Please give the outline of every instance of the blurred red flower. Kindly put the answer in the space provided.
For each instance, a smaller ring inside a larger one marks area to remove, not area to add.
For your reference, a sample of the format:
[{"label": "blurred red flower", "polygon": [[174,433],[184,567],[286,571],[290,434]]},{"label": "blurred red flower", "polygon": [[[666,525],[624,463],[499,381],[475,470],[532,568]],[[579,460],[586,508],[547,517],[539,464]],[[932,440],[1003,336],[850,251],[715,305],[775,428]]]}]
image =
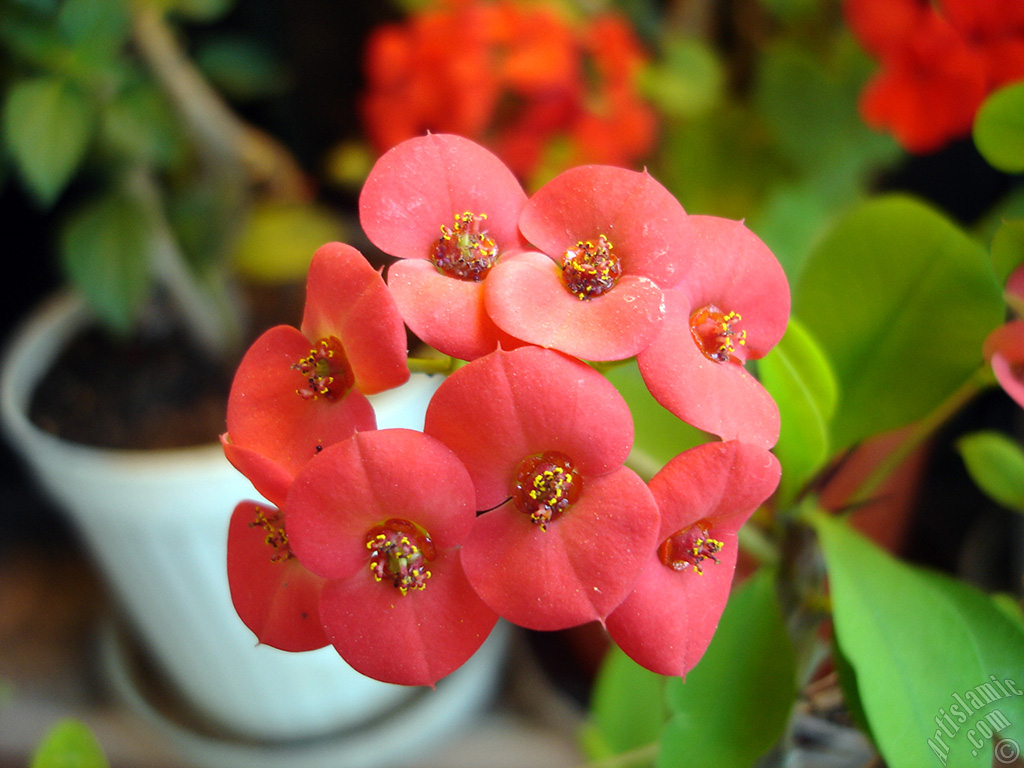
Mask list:
[{"label": "blurred red flower", "polygon": [[601,163],[630,166],[651,150],[657,131],[655,112],[636,91],[636,77],[648,57],[627,22],[618,15],[603,12],[586,21],[571,19],[549,6],[512,0],[443,0],[411,16],[403,23],[382,25],[369,36],[365,56],[367,87],[361,106],[364,127],[375,149],[382,152],[404,140],[429,131],[455,133],[484,143],[499,154],[520,179],[530,179],[554,140],[569,140],[568,164]]},{"label": "blurred red flower", "polygon": [[848,23],[865,50],[880,62],[880,70],[866,85],[860,99],[860,111],[867,125],[890,132],[906,150],[920,155],[943,148],[949,141],[969,135],[976,112],[987,95],[998,88],[1024,78],[1024,14],[1020,0],[942,0],[936,4],[924,0],[846,0],[844,8]]}]

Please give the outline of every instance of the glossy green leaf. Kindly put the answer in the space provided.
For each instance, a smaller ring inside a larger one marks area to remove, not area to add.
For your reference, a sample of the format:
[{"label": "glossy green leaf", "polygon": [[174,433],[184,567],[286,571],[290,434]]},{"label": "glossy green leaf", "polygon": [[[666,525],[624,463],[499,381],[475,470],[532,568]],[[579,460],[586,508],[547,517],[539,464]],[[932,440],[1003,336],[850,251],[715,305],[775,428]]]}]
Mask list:
[{"label": "glossy green leaf", "polygon": [[[859,697],[876,743],[890,768],[916,768],[936,764],[970,768],[987,768],[991,763],[991,747],[986,739],[979,743],[976,736],[996,721],[995,710],[1015,712],[1024,700],[1010,697],[993,707],[991,700],[965,710],[960,701],[976,702],[992,683],[992,674],[1003,683],[1007,664],[1016,664],[1017,673],[1024,637],[985,594],[965,594],[941,578],[911,567],[889,555],[841,521],[820,512],[812,518],[820,538],[828,571],[836,639],[855,673]],[[1011,732],[1024,725],[1024,713]]]},{"label": "glossy green leaf", "polygon": [[715,438],[687,424],[662,407],[651,395],[641,377],[635,361],[631,361],[606,370],[605,375],[617,388],[629,405],[633,417],[635,433],[633,446],[628,462],[633,469],[643,476],[649,478],[665,465],[670,459],[685,450]]},{"label": "glossy green leaf", "polygon": [[987,162],[998,170],[1008,173],[1019,173],[1024,171],[1024,84],[1020,83],[1004,87],[990,95],[982,105],[976,116],[973,128],[974,143]]},{"label": "glossy green leaf", "polygon": [[902,195],[888,195],[860,204],[839,220],[813,251],[794,290],[794,313],[812,332],[833,364],[841,397],[832,426],[833,450],[840,450],[868,436],[906,424],[926,415],[959,388],[982,363],[981,345],[989,332],[1003,320],[1004,305],[985,250],[951,221],[924,203]]},{"label": "glossy green leaf", "polygon": [[996,231],[993,237],[991,245],[991,257],[997,280],[1000,285],[1004,285],[1012,272],[1019,266],[1024,263],[1024,220],[1017,219],[1003,222]]},{"label": "glossy green leaf", "polygon": [[80,721],[68,718],[57,722],[47,733],[36,749],[29,768],[108,768],[109,764],[99,743],[88,727]]},{"label": "glossy green leaf", "polygon": [[665,686],[668,679],[639,666],[614,644],[608,651],[597,677],[589,708],[589,719],[582,733],[582,743],[591,760],[598,760],[657,743],[668,716],[665,700]]},{"label": "glossy green leaf", "polygon": [[149,290],[149,249],[151,245],[146,215],[135,200],[124,194],[112,194],[89,203],[66,220],[60,243],[62,263],[71,282],[81,290],[86,299],[110,328],[123,334],[128,331]]},{"label": "glossy green leaf", "polygon": [[92,104],[84,93],[71,83],[61,78],[47,76],[17,82],[8,92],[3,115],[3,133],[17,167],[31,192],[45,205],[53,203],[63,190],[83,159],[96,122]]},{"label": "glossy green leaf", "polygon": [[985,430],[966,435],[957,441],[957,448],[972,479],[985,494],[1003,506],[1024,513],[1024,448],[1016,441],[1001,432]]},{"label": "glossy green leaf", "polygon": [[792,319],[782,340],[758,365],[758,377],[773,397],[780,410],[781,427],[779,440],[774,450],[782,465],[783,470],[777,497],[779,507],[786,507],[802,487],[824,464],[829,455],[829,425],[837,400],[836,382],[827,358],[814,339],[798,320]]},{"label": "glossy green leaf", "polygon": [[711,644],[704,657],[683,681],[677,678],[669,681],[667,692],[669,706],[674,714],[665,729],[657,763],[658,768],[750,768],[784,733],[796,693],[794,652],[776,599],[773,571],[762,569],[736,590],[730,599]]}]

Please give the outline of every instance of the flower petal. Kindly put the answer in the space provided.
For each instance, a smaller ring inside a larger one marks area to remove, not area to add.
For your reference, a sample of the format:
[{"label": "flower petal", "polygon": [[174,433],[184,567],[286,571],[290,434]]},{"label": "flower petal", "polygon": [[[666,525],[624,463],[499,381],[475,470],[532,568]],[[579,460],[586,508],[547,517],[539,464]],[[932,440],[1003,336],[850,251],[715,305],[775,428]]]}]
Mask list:
[{"label": "flower petal", "polygon": [[482,599],[503,618],[521,626],[539,630],[557,630],[605,618],[628,593],[657,542],[658,514],[654,500],[643,481],[630,469],[622,467],[601,477],[584,477],[580,498],[543,529],[510,502],[480,517],[462,548],[462,560],[467,576]]},{"label": "flower petal", "polygon": [[466,212],[487,215],[487,230],[502,251],[522,246],[517,224],[519,213],[527,198],[517,179],[498,157],[474,142],[456,135],[432,134],[402,142],[379,158],[364,184],[359,201],[361,225],[369,239],[384,252],[402,258],[428,258],[432,246],[439,238],[441,225],[452,227],[455,214]]},{"label": "flower petal", "polygon": [[705,443],[675,456],[648,484],[660,510],[661,522],[658,543],[700,522],[707,526],[708,535],[722,544],[716,562],[705,560],[699,573],[695,567],[680,571],[664,564],[657,553],[649,559],[631,594],[607,619],[606,625],[613,640],[636,662],[658,674],[682,676],[697,663],[709,645],[728,598],[738,554],[738,530],[754,511],[776,490],[781,472],[780,464],[769,451],[742,442]]},{"label": "flower petal", "polygon": [[328,645],[328,640],[320,623],[319,598],[325,581],[307,570],[296,557],[287,555],[287,546],[277,550],[268,541],[268,530],[257,523],[261,520],[275,520],[278,514],[278,509],[250,501],[237,504],[230,520],[227,545],[227,573],[232,602],[241,620],[257,637],[261,643],[283,650],[296,652],[316,649]]},{"label": "flower petal", "polygon": [[561,268],[541,253],[526,252],[503,260],[492,271],[486,282],[485,297],[487,310],[496,324],[508,333],[531,343],[561,351],[579,358],[598,361],[619,360],[634,356],[649,344],[659,330],[663,312],[662,291],[648,278],[625,274],[609,292],[583,301],[567,289],[561,275]]},{"label": "flower petal", "polygon": [[235,374],[227,407],[227,427],[232,442],[241,447],[262,454],[293,475],[325,446],[346,438],[358,430],[374,430],[375,420],[372,408],[362,393],[352,390],[337,399],[302,397],[296,390],[304,384],[303,375],[291,367],[310,352],[310,342],[298,329],[281,325],[268,330],[256,340],[243,357]]},{"label": "flower petal", "polygon": [[986,340],[983,347],[985,357],[989,359],[996,378],[1002,388],[1015,401],[1024,408],[1024,333],[1024,320],[1013,320],[995,329]]},{"label": "flower petal", "polygon": [[285,504],[293,550],[312,571],[331,579],[341,579],[368,568],[367,532],[393,517],[408,520],[424,529],[439,550],[459,545],[476,519],[472,480],[456,456],[441,442],[418,431],[398,428],[357,433],[350,439],[325,449],[296,476]]},{"label": "flower petal", "polygon": [[413,333],[424,342],[444,354],[463,360],[473,360],[494,350],[500,345],[507,349],[522,346],[521,342],[500,330],[486,313],[484,306],[484,286],[487,281],[477,282],[453,279],[442,274],[428,261],[408,259],[396,262],[388,268],[388,285],[405,321]]},{"label": "flower petal", "polygon": [[663,407],[691,425],[725,439],[737,439],[771,449],[778,440],[780,424],[778,409],[770,393],[738,362],[717,362],[709,359],[700,351],[690,332],[690,306],[685,295],[680,290],[666,291],[667,314],[661,332],[649,346],[638,355],[639,370],[651,394]]},{"label": "flower petal", "polygon": [[735,311],[742,316],[742,327],[746,333],[747,359],[762,358],[779,340],[785,331],[790,311],[790,291],[786,276],[776,257],[761,240],[741,222],[714,216],[694,215],[689,217],[692,232],[691,247],[693,256],[681,272],[677,288],[688,295],[692,309],[714,304],[724,311]]},{"label": "flower petal", "polygon": [[439,387],[426,411],[425,432],[441,440],[459,456],[471,475],[476,489],[478,510],[491,508],[509,498],[519,462],[525,457],[553,450],[569,456],[580,473],[588,477],[608,473],[624,463],[634,440],[631,412],[620,394],[606,378],[589,366],[554,351],[529,346],[511,351],[498,350],[457,370]]},{"label": "flower petal", "polygon": [[406,685],[432,685],[438,680],[461,666],[483,643],[496,623],[498,616],[482,602],[466,579],[456,550],[447,550],[431,563],[431,576],[424,590],[402,594],[388,584],[376,582],[368,569],[363,569],[346,579],[328,582],[321,599],[321,617],[331,642],[345,661],[362,674],[384,682]]},{"label": "flower petal", "polygon": [[660,285],[670,285],[677,281],[676,274],[688,256],[685,248],[689,238],[687,216],[682,206],[668,190],[648,174],[611,166],[591,165],[572,168],[555,177],[532,195],[520,217],[519,226],[527,240],[560,264],[565,251],[580,241],[594,240],[603,234],[609,239],[627,274],[649,277]]},{"label": "flower petal", "polygon": [[365,394],[372,394],[398,386],[408,379],[406,332],[401,315],[381,276],[355,248],[339,243],[328,243],[317,250],[312,259],[307,278],[307,293],[301,330],[310,341],[335,335],[341,342],[355,378],[355,387]]}]

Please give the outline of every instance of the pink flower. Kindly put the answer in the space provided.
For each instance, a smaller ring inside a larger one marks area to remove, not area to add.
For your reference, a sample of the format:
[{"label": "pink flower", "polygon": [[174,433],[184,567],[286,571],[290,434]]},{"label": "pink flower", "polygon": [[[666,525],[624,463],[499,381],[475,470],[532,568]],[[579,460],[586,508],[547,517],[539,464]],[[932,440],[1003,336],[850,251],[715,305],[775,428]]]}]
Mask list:
[{"label": "pink flower", "polygon": [[664,407],[689,424],[725,439],[741,439],[770,449],[778,440],[779,412],[770,395],[744,367],[745,360],[761,358],[780,340],[789,318],[790,296],[786,275],[770,250],[740,222],[709,216],[690,216],[690,255],[674,289],[665,292],[666,318],[658,337],[638,355],[639,369],[651,393]]},{"label": "pink flower", "polygon": [[527,196],[512,173],[495,155],[471,141],[457,136],[439,134],[408,140],[389,150],[378,160],[365,183],[360,198],[360,219],[367,236],[381,250],[400,259],[388,269],[388,284],[409,327],[422,341],[455,358],[473,359],[495,349],[500,341],[506,348],[518,344],[494,326],[484,309],[483,292],[486,276],[505,253],[523,247],[516,223]]},{"label": "pink flower", "polygon": [[563,628],[605,618],[628,592],[655,540],[659,514],[644,481],[622,464],[632,446],[633,426],[628,406],[611,383],[589,366],[552,350],[524,347],[508,352],[499,350],[456,371],[439,388],[427,410],[425,431],[447,444],[465,464],[476,488],[476,507],[485,510],[463,544],[462,559],[468,578],[483,600],[502,617],[522,626],[542,630]]},{"label": "pink flower", "polygon": [[464,575],[458,552],[475,521],[474,487],[464,466],[442,443],[422,433],[402,428],[363,432],[327,448],[298,473],[285,504],[292,549],[309,570],[326,580],[320,599],[320,616],[328,638],[345,661],[362,674],[390,683],[430,686],[465,662],[481,646],[498,618],[479,598]]},{"label": "pink flower", "polygon": [[780,465],[772,454],[755,446],[734,441],[702,444],[675,457],[648,484],[662,514],[657,546],[650,549],[647,562],[633,591],[605,622],[611,637],[628,656],[651,671],[668,676],[684,676],[700,659],[711,641],[728,598],[737,559],[737,532],[750,515],[776,489],[780,476]]},{"label": "pink flower", "polygon": [[664,187],[647,174],[609,166],[583,166],[568,170],[547,183],[530,198],[518,222],[522,233],[541,253],[529,252],[504,260],[493,272],[486,290],[486,307],[497,326],[521,340],[590,360],[615,360],[629,358],[645,348],[658,331],[664,313],[662,287],[676,282],[683,261],[688,257],[689,232],[685,210]]},{"label": "pink flower", "polygon": [[319,599],[325,580],[308,571],[293,554],[281,512],[273,507],[251,501],[243,501],[236,506],[229,525],[227,548],[227,572],[231,598],[236,611],[243,622],[256,636],[260,642],[282,650],[296,652],[316,649],[327,645],[328,641],[320,622]]},{"label": "pink flower", "polygon": [[988,337],[983,346],[985,358],[989,360],[997,380],[1006,393],[1024,408],[1024,320],[1015,319],[997,328]]},{"label": "pink flower", "polygon": [[403,384],[408,378],[405,329],[396,306],[379,274],[354,247],[332,242],[320,248],[313,256],[307,279],[307,294],[301,330],[283,325],[268,330],[253,343],[238,367],[229,397],[227,413],[227,434],[222,437],[225,453],[234,466],[246,475],[266,498],[280,506],[291,480],[301,466],[325,446],[346,438],[356,431],[376,428],[373,410],[365,396]]}]

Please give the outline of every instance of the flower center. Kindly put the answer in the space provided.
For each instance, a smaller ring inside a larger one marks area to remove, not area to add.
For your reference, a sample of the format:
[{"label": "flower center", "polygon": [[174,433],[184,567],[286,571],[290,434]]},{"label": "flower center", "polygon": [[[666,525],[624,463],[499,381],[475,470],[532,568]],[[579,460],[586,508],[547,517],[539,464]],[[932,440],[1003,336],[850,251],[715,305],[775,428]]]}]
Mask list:
[{"label": "flower center", "polygon": [[724,547],[724,542],[709,537],[710,521],[703,519],[696,523],[669,536],[658,548],[658,556],[663,564],[677,571],[685,571],[692,568],[698,575],[703,575],[703,561],[710,559],[717,565],[719,561],[717,555]]},{"label": "flower center", "polygon": [[270,558],[272,562],[282,562],[290,559],[294,556],[289,545],[289,538],[284,526],[282,515],[280,511],[273,512],[268,516],[262,507],[256,506],[254,519],[249,523],[249,527],[256,528],[262,528],[266,533],[265,542],[273,551]]},{"label": "flower center", "polygon": [[740,348],[746,345],[746,331],[738,329],[737,325],[742,319],[739,313],[732,311],[725,313],[714,305],[709,305],[696,311],[690,318],[690,326],[691,334],[698,347],[705,357],[716,362],[735,362],[742,363],[745,358],[744,350]]},{"label": "flower center", "polygon": [[527,457],[520,462],[517,471],[513,502],[520,511],[529,515],[532,522],[545,530],[548,524],[578,499],[582,486],[582,480],[569,458],[560,452],[546,452],[542,454]]},{"label": "flower center", "polygon": [[612,244],[603,233],[596,241],[579,241],[574,248],[567,249],[563,257],[562,276],[568,290],[582,300],[598,297],[612,289],[622,273],[620,261],[612,252]]},{"label": "flower center", "polygon": [[403,519],[392,518],[373,528],[366,534],[366,546],[370,551],[370,568],[377,582],[388,581],[404,595],[410,590],[423,590],[431,573],[427,566],[436,556],[436,550],[426,531],[414,523]]},{"label": "flower center", "polygon": [[441,226],[441,236],[434,244],[430,254],[430,261],[444,274],[461,280],[478,282],[482,280],[498,260],[498,245],[482,226],[486,219],[486,214],[475,214],[468,212],[455,215],[453,227]]},{"label": "flower center", "polygon": [[354,385],[354,375],[349,364],[342,345],[338,338],[333,336],[319,340],[306,356],[290,367],[298,372],[306,379],[306,384],[295,391],[304,399],[316,399],[322,396],[331,400],[344,395]]}]

